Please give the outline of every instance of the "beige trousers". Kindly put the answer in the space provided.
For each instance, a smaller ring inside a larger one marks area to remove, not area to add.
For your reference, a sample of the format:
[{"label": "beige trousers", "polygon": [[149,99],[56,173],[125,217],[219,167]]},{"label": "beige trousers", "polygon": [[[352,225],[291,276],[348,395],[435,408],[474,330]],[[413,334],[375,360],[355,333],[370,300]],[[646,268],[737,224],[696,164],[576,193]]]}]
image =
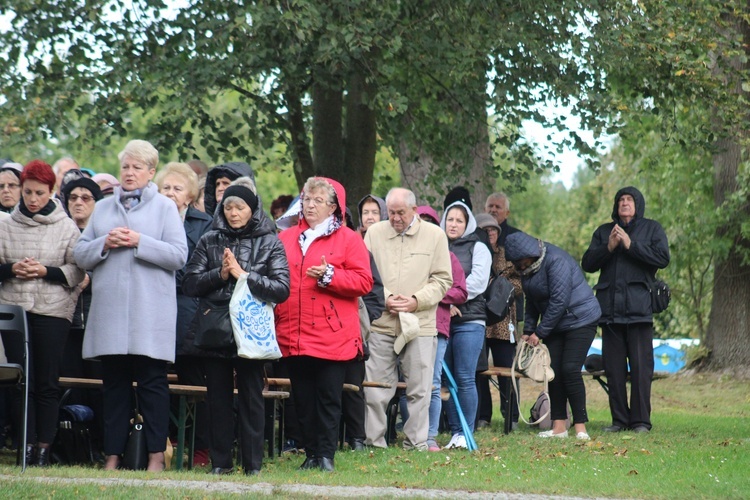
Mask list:
[{"label": "beige trousers", "polygon": [[373,332],[369,340],[370,357],[366,363],[366,380],[391,383],[391,389],[365,387],[366,413],[365,417],[366,445],[385,448],[387,444],[385,438],[387,422],[386,412],[388,403],[395,394],[398,377],[397,365],[399,356],[402,374],[406,383],[406,394],[409,417],[404,426],[405,439],[403,448],[426,450],[429,425],[429,409],[431,397],[433,372],[437,342],[437,337],[418,337],[407,344],[398,357],[393,350],[395,337]]}]

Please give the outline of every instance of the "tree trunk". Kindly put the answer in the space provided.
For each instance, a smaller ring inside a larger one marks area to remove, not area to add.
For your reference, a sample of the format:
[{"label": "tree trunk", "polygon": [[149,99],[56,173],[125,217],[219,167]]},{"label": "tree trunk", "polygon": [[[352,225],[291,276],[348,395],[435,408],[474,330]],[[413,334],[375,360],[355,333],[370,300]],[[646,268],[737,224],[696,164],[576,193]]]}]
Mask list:
[{"label": "tree trunk", "polygon": [[354,218],[355,225],[358,221],[356,205],[360,199],[371,192],[377,144],[377,129],[376,114],[370,105],[370,101],[375,91],[374,85],[366,80],[366,75],[360,72],[356,72],[350,76],[346,101],[346,123],[345,158],[343,166],[344,174],[340,180],[345,181],[347,193],[347,204],[352,211]]},{"label": "tree trunk", "polygon": [[315,167],[315,175],[323,175],[334,179],[340,182],[344,181],[343,158],[344,160],[342,115],[343,109],[342,83],[334,77],[328,76],[322,79],[320,75],[316,75],[316,80],[313,84],[312,93],[313,139],[313,159]]},{"label": "tree trunk", "polygon": [[467,188],[470,194],[474,213],[484,213],[484,204],[487,197],[493,190],[495,182],[488,128],[488,116],[485,104],[483,86],[478,86],[481,98],[470,99],[455,107],[456,119],[454,123],[454,134],[455,156],[443,165],[437,164],[431,153],[421,144],[411,144],[401,141],[399,145],[399,158],[401,166],[402,185],[414,191],[419,204],[428,204],[442,211],[444,197],[453,187],[460,186]]},{"label": "tree trunk", "polygon": [[290,89],[285,92],[285,98],[289,112],[289,130],[291,141],[291,148],[294,165],[294,169],[295,179],[299,189],[301,189],[306,179],[314,174],[314,165],[312,156],[310,152],[307,130],[304,120],[304,111],[299,93]]},{"label": "tree trunk", "polygon": [[[727,258],[717,261],[714,274],[713,298],[706,347],[710,350],[708,367],[714,369],[746,367],[750,365],[750,266],[743,265],[741,252],[736,251],[749,245],[750,242],[742,238],[736,230],[731,233],[728,227],[719,227],[716,236],[725,238],[728,234],[738,234]],[[735,120],[726,135],[726,126],[721,122],[721,113],[714,113],[721,136],[726,138],[717,141],[717,153],[713,156],[714,165],[714,200],[718,208],[738,190],[738,167],[748,159],[742,145],[746,145],[749,134],[746,127],[746,119],[739,125]],[[718,78],[725,79],[729,91],[737,95],[743,93],[740,80],[724,74],[731,74],[732,69],[747,70],[748,63],[736,57],[729,61],[733,67],[722,73],[725,68],[714,67],[714,73]],[[741,35],[747,52],[750,30],[747,23],[737,14],[731,19],[734,32]],[[745,214],[735,220],[747,220],[749,216],[747,205],[744,205]]]}]

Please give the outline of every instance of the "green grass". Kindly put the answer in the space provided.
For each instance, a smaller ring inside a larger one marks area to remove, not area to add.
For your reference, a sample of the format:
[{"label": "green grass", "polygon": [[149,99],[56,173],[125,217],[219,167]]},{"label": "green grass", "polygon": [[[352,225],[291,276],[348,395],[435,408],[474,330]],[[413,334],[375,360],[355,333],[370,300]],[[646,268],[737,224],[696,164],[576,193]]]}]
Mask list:
[{"label": "green grass", "polygon": [[[606,395],[594,381],[587,381],[591,441],[561,440],[542,440],[522,424],[521,430],[508,436],[502,434],[497,409],[492,427],[475,434],[480,450],[474,453],[449,450],[437,453],[407,452],[395,447],[363,453],[341,452],[336,455],[336,472],[297,471],[303,457],[287,455],[265,463],[263,473],[257,478],[247,478],[243,475],[212,477],[203,469],[154,475],[141,472],[105,472],[94,468],[58,467],[43,470],[31,468],[22,479],[8,454],[2,458],[0,497],[83,497],[136,498],[160,496],[172,498],[215,498],[231,494],[185,485],[158,486],[162,479],[182,481],[229,481],[245,486],[261,482],[281,487],[293,484],[369,487],[378,486],[456,490],[628,498],[750,498],[750,382],[712,375],[691,375],[655,380],[653,387],[653,432],[647,435],[636,435],[632,433],[604,434],[601,428],[610,424]],[[88,478],[149,479],[149,486],[86,484],[40,483],[39,475],[49,478]],[[527,412],[540,387],[527,382],[524,386],[522,404]],[[290,497],[289,490],[276,489],[278,497]],[[449,436],[440,436],[444,445]]]}]

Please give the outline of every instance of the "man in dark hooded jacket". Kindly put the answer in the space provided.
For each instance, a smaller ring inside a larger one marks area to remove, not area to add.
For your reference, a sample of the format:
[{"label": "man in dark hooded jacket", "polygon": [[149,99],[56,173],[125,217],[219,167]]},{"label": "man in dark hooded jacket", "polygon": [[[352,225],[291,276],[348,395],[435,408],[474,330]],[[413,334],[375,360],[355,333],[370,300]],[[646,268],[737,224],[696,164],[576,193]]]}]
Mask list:
[{"label": "man in dark hooded jacket", "polygon": [[255,182],[255,177],[253,169],[246,163],[242,162],[229,162],[223,164],[217,165],[210,169],[207,174],[204,195],[204,202],[205,212],[213,217],[217,206],[219,205],[223,197],[223,193],[231,183],[233,181],[240,177],[247,177]]},{"label": "man in dark hooded jacket", "polygon": [[[627,429],[640,433],[651,431],[650,414],[651,410],[650,395],[654,368],[653,347],[653,326],[650,291],[657,269],[663,269],[669,264],[670,256],[667,237],[662,227],[657,221],[645,218],[645,200],[641,192],[634,187],[624,187],[615,194],[612,216],[613,222],[604,224],[595,231],[589,247],[582,259],[582,268],[587,272],[602,271],[595,289],[602,311],[601,319],[604,369],[608,382],[612,425],[605,428],[605,432],[616,432]],[[631,396],[629,407],[626,386],[628,363],[631,371]]]}]

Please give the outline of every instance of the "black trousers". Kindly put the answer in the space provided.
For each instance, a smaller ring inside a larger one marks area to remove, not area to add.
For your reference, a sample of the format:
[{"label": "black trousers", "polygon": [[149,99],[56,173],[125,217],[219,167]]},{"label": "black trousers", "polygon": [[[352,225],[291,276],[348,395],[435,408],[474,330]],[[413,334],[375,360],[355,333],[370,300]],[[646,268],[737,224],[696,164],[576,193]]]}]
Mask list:
[{"label": "black trousers", "polygon": [[[206,386],[206,378],[204,364],[204,357],[177,355],[174,367],[179,383],[185,385]],[[198,401],[195,406],[196,417],[195,442],[194,448],[197,450],[208,449],[210,441],[209,432],[210,425],[206,401]],[[192,431],[188,427],[187,432]]]},{"label": "black trousers", "polygon": [[346,363],[345,383],[356,385],[361,389],[357,392],[346,391],[342,392],[342,406],[343,418],[346,434],[345,439],[349,440],[366,438],[365,429],[365,408],[366,406],[362,384],[365,378],[365,361],[354,360]]},{"label": "black trousers", "polygon": [[[492,353],[494,367],[511,367],[515,354],[516,345],[507,340],[487,338],[486,341],[487,350]],[[491,422],[493,411],[492,397],[489,378],[481,375],[477,375],[477,386],[479,397],[479,406],[477,414],[477,420],[483,420],[487,422]],[[510,389],[511,378],[507,377],[497,377],[500,390],[500,404],[501,412],[504,416],[507,406],[508,398],[511,399],[512,422],[518,422],[519,416],[519,412],[516,398],[512,396]]]},{"label": "black trousers", "polygon": [[[609,390],[609,401],[613,424],[625,428],[644,426],[650,430],[652,426],[650,418],[651,408],[650,394],[654,368],[653,343],[653,323],[639,323],[627,325],[613,324],[602,326],[602,357]],[[631,391],[630,404],[628,407],[627,389],[628,362],[630,366]]]},{"label": "black trousers", "polygon": [[238,408],[239,440],[243,468],[247,471],[261,469],[264,450],[265,406],[263,397],[264,377],[264,361],[239,358],[203,358],[205,368],[210,432],[210,456],[213,467],[229,468],[233,467],[232,452],[235,433],[233,404],[234,400],[235,374],[236,370],[236,384],[238,391]]},{"label": "black trousers", "polygon": [[554,380],[549,383],[550,408],[552,420],[564,420],[568,418],[567,407],[569,402],[575,424],[588,423],[586,404],[586,393],[581,371],[587,354],[596,333],[596,323],[587,326],[565,331],[553,331],[544,341],[548,348],[551,360],[551,366],[555,374]]},{"label": "black trousers", "polygon": [[167,362],[140,355],[111,355],[102,357],[104,437],[104,455],[121,455],[125,450],[130,428],[129,422],[134,412],[132,381],[136,381],[138,385],[136,391],[138,408],[144,420],[144,432],[146,439],[146,446],[149,453],[165,452],[169,420],[169,391],[167,377]]},{"label": "black trousers", "polygon": [[[284,434],[287,441],[294,441],[298,448],[302,448],[302,434],[300,429],[293,396],[284,400]],[[288,363],[288,358],[280,358],[278,362],[267,365],[271,370],[268,377],[290,378]]]},{"label": "black trousers", "polygon": [[[30,444],[42,443],[51,444],[54,440],[58,426],[60,393],[59,379],[64,350],[71,323],[65,319],[31,313],[27,313],[27,318],[30,342],[29,349],[29,375],[28,373],[29,395],[27,438]],[[23,365],[23,341],[20,335],[4,335],[3,338],[7,361]],[[21,423],[21,391],[14,391],[12,402],[13,422]]]},{"label": "black trousers", "polygon": [[307,457],[329,458],[333,459],[337,445],[339,424],[341,417],[341,406],[343,387],[348,362],[334,361],[304,356],[287,358],[292,388],[292,395],[295,401],[302,441]]}]

